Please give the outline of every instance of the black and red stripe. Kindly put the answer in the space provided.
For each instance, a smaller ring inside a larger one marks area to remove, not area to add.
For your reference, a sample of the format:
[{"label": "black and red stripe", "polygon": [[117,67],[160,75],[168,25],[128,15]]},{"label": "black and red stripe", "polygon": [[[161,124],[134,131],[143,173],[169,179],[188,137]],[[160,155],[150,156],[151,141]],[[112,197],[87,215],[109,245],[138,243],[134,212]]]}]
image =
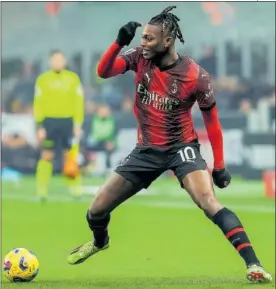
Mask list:
[{"label": "black and red stripe", "polygon": [[225,235],[226,237],[232,244],[236,249],[238,252],[243,249],[247,247],[252,247],[252,246],[247,237],[245,231],[243,227],[239,227],[231,230],[227,233]]}]

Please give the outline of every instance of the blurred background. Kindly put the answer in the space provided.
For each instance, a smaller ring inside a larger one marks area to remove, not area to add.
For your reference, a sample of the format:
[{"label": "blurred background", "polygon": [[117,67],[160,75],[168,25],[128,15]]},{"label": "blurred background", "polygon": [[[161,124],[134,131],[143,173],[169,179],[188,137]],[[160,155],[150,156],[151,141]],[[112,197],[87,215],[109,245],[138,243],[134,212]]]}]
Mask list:
[{"label": "blurred background", "polygon": [[[144,24],[172,2],[165,3],[79,2],[68,3],[60,2],[18,3],[2,3],[2,100],[1,104],[2,118],[2,168],[11,168],[24,173],[34,173],[38,152],[36,145],[32,109],[35,79],[40,73],[48,69],[48,57],[51,50],[59,48],[66,54],[69,62],[69,68],[79,75],[84,86],[86,119],[82,141],[82,161],[87,173],[101,174],[116,165],[134,145],[136,140],[136,123],[132,114],[132,107],[134,96],[134,75],[130,73],[107,80],[99,79],[96,74],[96,65],[103,52],[115,39],[119,28],[125,23],[131,20],[136,20]],[[187,3],[176,3],[177,8],[176,13],[181,19],[181,28],[186,42],[184,46],[178,45],[179,52],[187,54],[195,60],[212,75],[221,121],[224,129],[225,151],[226,162],[232,172],[245,178],[261,178],[264,170],[273,170],[275,157],[274,145],[275,123],[275,3],[261,3],[207,2]],[[99,148],[93,135],[93,119],[95,115],[112,115],[116,124],[113,142],[105,145],[104,152]],[[205,158],[212,164],[212,157],[199,111],[195,107],[193,111],[195,124],[201,138]],[[54,171],[59,172],[61,168],[61,159],[57,158]],[[138,31],[132,45],[138,44],[140,35]],[[118,16],[113,17],[117,11],[129,11]]]},{"label": "blurred background", "polygon": [[[275,3],[269,2],[176,2],[67,2],[1,2],[2,53],[1,106],[2,128],[1,148],[2,198],[2,248],[3,254],[16,247],[29,248],[37,254],[42,270],[38,277],[52,288],[158,288],[165,282],[169,288],[185,288],[192,284],[199,288],[214,286],[221,288],[239,288],[238,283],[243,284],[244,266],[236,253],[213,224],[198,210],[170,172],[163,175],[146,191],[142,192],[115,211],[111,227],[113,247],[109,252],[100,256],[93,267],[90,261],[81,266],[71,267],[66,264],[66,254],[77,245],[90,240],[91,234],[87,227],[85,215],[89,203],[110,172],[132,149],[136,142],[136,123],[132,111],[134,96],[134,74],[130,72],[108,80],[99,79],[96,74],[96,66],[102,54],[116,38],[119,28],[129,21],[137,21],[144,24],[168,6],[176,4],[177,9],[173,11],[181,20],[180,25],[186,45],[177,44],[178,51],[191,57],[211,74],[224,135],[224,151],[226,163],[233,176],[232,184],[224,190],[216,189],[216,193],[224,204],[238,213],[246,228],[262,262],[269,272],[275,272],[275,232]],[[48,202],[44,205],[37,201],[34,175],[40,151],[37,145],[33,109],[34,84],[38,75],[48,69],[49,52],[54,49],[61,49],[67,57],[69,68],[78,74],[83,84],[85,95],[85,118],[79,163],[82,168],[83,181],[82,186],[83,197],[78,202],[69,195],[62,174],[62,152],[57,150],[54,166],[55,176],[51,181]],[[195,106],[193,110],[193,118],[200,139],[202,153],[211,168],[213,159],[211,150],[199,109]],[[99,141],[96,132],[101,131],[101,119],[108,117],[115,125],[106,142]],[[140,36],[138,31],[132,45],[138,44]]]}]

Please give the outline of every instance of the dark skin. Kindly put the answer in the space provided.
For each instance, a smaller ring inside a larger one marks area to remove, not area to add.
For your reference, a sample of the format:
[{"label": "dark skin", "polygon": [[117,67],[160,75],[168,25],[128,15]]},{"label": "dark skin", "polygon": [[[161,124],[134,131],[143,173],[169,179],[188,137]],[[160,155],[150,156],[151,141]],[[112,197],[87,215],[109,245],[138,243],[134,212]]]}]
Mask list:
[{"label": "dark skin", "polygon": [[[107,181],[99,190],[89,209],[89,213],[92,215],[96,215],[103,214],[107,212],[110,212],[126,200],[138,193],[142,188],[135,185],[120,175],[114,172],[110,178]],[[222,204],[218,201],[215,195],[211,178],[209,172],[206,170],[199,170],[190,173],[184,177],[182,181],[184,189],[188,192],[194,202],[203,210],[210,216],[214,216],[219,210],[223,208]]]},{"label": "dark skin", "polygon": [[119,205],[140,191],[143,188],[135,186],[132,182],[130,182],[120,175],[114,172],[108,179],[106,182],[99,190],[89,209],[89,215],[101,215],[112,211]]},{"label": "dark skin", "polygon": [[154,61],[158,67],[162,67],[170,65],[177,61],[179,57],[175,49],[175,40],[167,30],[163,31],[161,25],[155,25],[147,24],[144,28],[141,39],[141,45],[143,49],[143,58]]},{"label": "dark skin", "polygon": [[[175,49],[175,40],[171,35],[169,31],[162,31],[162,27],[159,25],[155,25],[147,24],[144,28],[141,41],[141,45],[143,49],[143,58],[154,61],[158,67],[164,67],[173,64],[179,57]],[[89,214],[102,214],[110,212],[123,202],[131,197],[141,190],[143,188],[135,186],[132,182],[127,180],[117,173],[113,173],[111,177],[107,181],[100,189],[89,209]],[[217,212],[223,208],[222,204],[216,198],[210,173],[206,170],[199,170],[190,173],[182,179],[182,183],[184,188],[189,194],[194,202],[204,211],[210,216],[214,216]]]}]

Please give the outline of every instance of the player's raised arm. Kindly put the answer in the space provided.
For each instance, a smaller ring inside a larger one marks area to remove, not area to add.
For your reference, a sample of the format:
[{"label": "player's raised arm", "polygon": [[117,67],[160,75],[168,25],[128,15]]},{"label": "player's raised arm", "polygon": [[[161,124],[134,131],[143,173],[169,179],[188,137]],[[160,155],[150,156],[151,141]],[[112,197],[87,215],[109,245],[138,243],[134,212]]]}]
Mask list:
[{"label": "player's raised arm", "polygon": [[102,78],[110,78],[125,72],[128,69],[126,60],[121,57],[117,57],[123,47],[126,45],[129,45],[133,38],[134,38],[137,27],[141,26],[141,24],[136,22],[130,22],[120,28],[116,41],[109,47],[100,60],[97,69],[98,76]]},{"label": "player's raised arm", "polygon": [[219,120],[218,111],[217,112],[215,97],[211,82],[210,76],[204,69],[200,68],[199,75],[196,87],[196,93],[197,101],[202,112],[204,122],[212,149],[214,158],[214,165],[213,176],[214,182],[218,187],[222,188],[227,187],[231,180],[231,176],[225,168],[223,148],[223,138],[221,125]]}]

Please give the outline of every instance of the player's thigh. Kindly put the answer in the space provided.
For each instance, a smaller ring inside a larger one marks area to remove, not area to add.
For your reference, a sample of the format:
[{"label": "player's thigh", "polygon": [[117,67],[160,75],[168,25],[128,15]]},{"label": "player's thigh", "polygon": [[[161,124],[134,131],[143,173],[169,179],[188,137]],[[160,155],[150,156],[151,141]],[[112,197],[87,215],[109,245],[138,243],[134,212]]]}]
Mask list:
[{"label": "player's thigh", "polygon": [[165,170],[162,168],[162,162],[158,161],[156,154],[143,149],[139,149],[135,148],[118,166],[115,171],[107,181],[100,189],[90,208],[90,213],[97,214],[111,211],[123,202],[134,195],[142,189],[147,187]]},{"label": "player's thigh", "polygon": [[166,169],[165,161],[164,157],[161,152],[156,151],[150,148],[138,148],[136,147],[118,166],[115,170],[115,172],[139,187],[147,189],[153,181],[155,181]]},{"label": "player's thigh", "polygon": [[187,145],[180,149],[174,159],[175,163],[174,171],[180,183],[181,187],[185,189],[189,194],[193,200],[196,204],[210,215],[215,214],[218,210],[222,208],[221,204],[216,199],[211,176],[207,169],[207,165],[200,152],[200,146],[197,144],[190,144],[192,145]]},{"label": "player's thigh", "polygon": [[201,201],[204,197],[208,198],[212,198],[215,195],[211,178],[210,174],[207,169],[205,170],[196,170],[189,173],[181,180],[180,181],[182,182],[182,186],[189,194],[193,200],[196,204],[200,205]]},{"label": "player's thigh", "polygon": [[115,172],[107,179],[105,184],[100,188],[96,196],[91,205],[89,210],[91,214],[99,214],[103,213],[110,212],[119,205],[126,200],[134,195],[141,190],[141,186],[138,186]]},{"label": "player's thigh", "polygon": [[179,182],[182,188],[183,187],[183,179],[189,174],[196,171],[202,171],[206,170],[207,166],[207,165],[200,152],[200,145],[196,143],[192,143],[190,144],[186,144],[177,150],[176,150],[171,153],[171,157],[170,168],[174,173],[178,179]]}]

